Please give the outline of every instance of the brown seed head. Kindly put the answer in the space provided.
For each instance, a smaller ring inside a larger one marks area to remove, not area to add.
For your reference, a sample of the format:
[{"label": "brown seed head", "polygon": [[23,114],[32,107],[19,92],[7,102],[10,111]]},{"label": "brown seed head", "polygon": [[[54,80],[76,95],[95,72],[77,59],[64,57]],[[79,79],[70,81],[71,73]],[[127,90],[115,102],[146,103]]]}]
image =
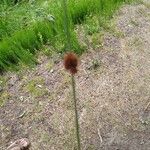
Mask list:
[{"label": "brown seed head", "polygon": [[71,53],[69,53],[65,55],[64,60],[64,66],[66,70],[70,71],[71,74],[73,74],[77,73],[78,59],[76,55],[77,54]]}]

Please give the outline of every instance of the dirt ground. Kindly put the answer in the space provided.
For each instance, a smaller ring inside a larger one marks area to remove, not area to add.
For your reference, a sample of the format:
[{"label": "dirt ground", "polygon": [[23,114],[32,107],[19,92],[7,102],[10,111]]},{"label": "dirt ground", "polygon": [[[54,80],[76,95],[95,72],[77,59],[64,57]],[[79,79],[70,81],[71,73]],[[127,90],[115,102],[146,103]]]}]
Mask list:
[{"label": "dirt ground", "polygon": [[[103,38],[98,41],[102,45],[94,47],[91,43],[88,51],[81,56],[79,71],[76,77],[76,85],[78,101],[78,105],[82,146],[82,150],[150,150],[150,4],[148,0],[141,4],[127,5],[120,9],[120,11],[114,16],[115,28],[114,32],[105,31]],[[74,114],[71,97],[70,75],[64,70],[60,55],[54,55],[51,59],[44,56],[40,58],[40,63],[36,68],[23,70],[18,73],[8,73],[0,77],[1,78],[0,95],[1,104],[0,111],[0,150],[4,150],[14,141],[19,138],[26,137],[30,139],[32,145],[31,150],[76,150],[76,143],[74,131]]]}]

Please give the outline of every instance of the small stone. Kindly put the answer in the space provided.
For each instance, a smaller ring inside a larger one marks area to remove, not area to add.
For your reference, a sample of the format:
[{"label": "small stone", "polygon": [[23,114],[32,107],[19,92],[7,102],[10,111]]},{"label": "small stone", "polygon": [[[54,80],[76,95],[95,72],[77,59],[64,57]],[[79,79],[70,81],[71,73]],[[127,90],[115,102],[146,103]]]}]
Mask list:
[{"label": "small stone", "polygon": [[62,98],[60,97],[62,96],[58,95],[58,99]]},{"label": "small stone", "polygon": [[144,141],[142,141],[141,140],[140,145],[143,145],[144,143]]},{"label": "small stone", "polygon": [[42,85],[37,85],[37,87],[42,88]]},{"label": "small stone", "polygon": [[40,101],[39,100],[39,105],[42,106],[44,104]]},{"label": "small stone", "polygon": [[24,98],[25,97],[21,96],[20,97],[21,102],[23,102]]},{"label": "small stone", "polygon": [[30,144],[30,142],[27,138],[25,138],[17,140],[8,147],[7,150],[23,150],[21,149],[26,150],[30,147],[31,142]]},{"label": "small stone", "polygon": [[20,119],[18,118],[23,118],[26,113],[26,111],[24,111],[16,118]]},{"label": "small stone", "polygon": [[53,73],[55,71],[52,69],[51,68],[50,73]]}]

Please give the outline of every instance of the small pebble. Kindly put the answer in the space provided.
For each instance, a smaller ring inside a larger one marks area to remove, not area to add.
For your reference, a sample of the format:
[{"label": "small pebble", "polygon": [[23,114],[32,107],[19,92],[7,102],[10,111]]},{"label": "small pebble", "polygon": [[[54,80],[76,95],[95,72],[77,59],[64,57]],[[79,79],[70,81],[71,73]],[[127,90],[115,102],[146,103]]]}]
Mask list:
[{"label": "small pebble", "polygon": [[55,71],[52,69],[51,68],[50,73],[53,73]]},{"label": "small pebble", "polygon": [[37,87],[42,88],[42,85],[37,85]]}]

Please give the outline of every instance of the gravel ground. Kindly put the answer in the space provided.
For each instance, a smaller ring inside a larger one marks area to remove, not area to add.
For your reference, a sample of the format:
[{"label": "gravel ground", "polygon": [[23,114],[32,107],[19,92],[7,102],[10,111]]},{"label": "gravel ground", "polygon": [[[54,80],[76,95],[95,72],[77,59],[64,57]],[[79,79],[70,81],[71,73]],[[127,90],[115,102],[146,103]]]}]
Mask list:
[{"label": "gravel ground", "polygon": [[[80,121],[82,141],[82,150],[150,150],[150,50],[150,4],[148,0],[140,4],[128,5],[123,7],[114,18],[117,31],[122,34],[119,36],[109,32],[105,32],[101,48],[96,48],[90,47],[88,52],[82,55],[78,74],[76,77],[76,83]],[[57,55],[50,59],[43,56],[40,59],[40,64],[35,68],[31,70],[23,70],[17,74],[12,73],[1,77],[6,85],[0,88],[1,96],[1,100],[5,102],[0,109],[0,133],[1,131],[0,149],[5,150],[8,145],[15,140],[22,137],[26,137],[30,139],[32,145],[31,150],[74,150],[76,145],[74,133],[74,116],[71,98],[70,76],[63,68],[60,56]]]}]

